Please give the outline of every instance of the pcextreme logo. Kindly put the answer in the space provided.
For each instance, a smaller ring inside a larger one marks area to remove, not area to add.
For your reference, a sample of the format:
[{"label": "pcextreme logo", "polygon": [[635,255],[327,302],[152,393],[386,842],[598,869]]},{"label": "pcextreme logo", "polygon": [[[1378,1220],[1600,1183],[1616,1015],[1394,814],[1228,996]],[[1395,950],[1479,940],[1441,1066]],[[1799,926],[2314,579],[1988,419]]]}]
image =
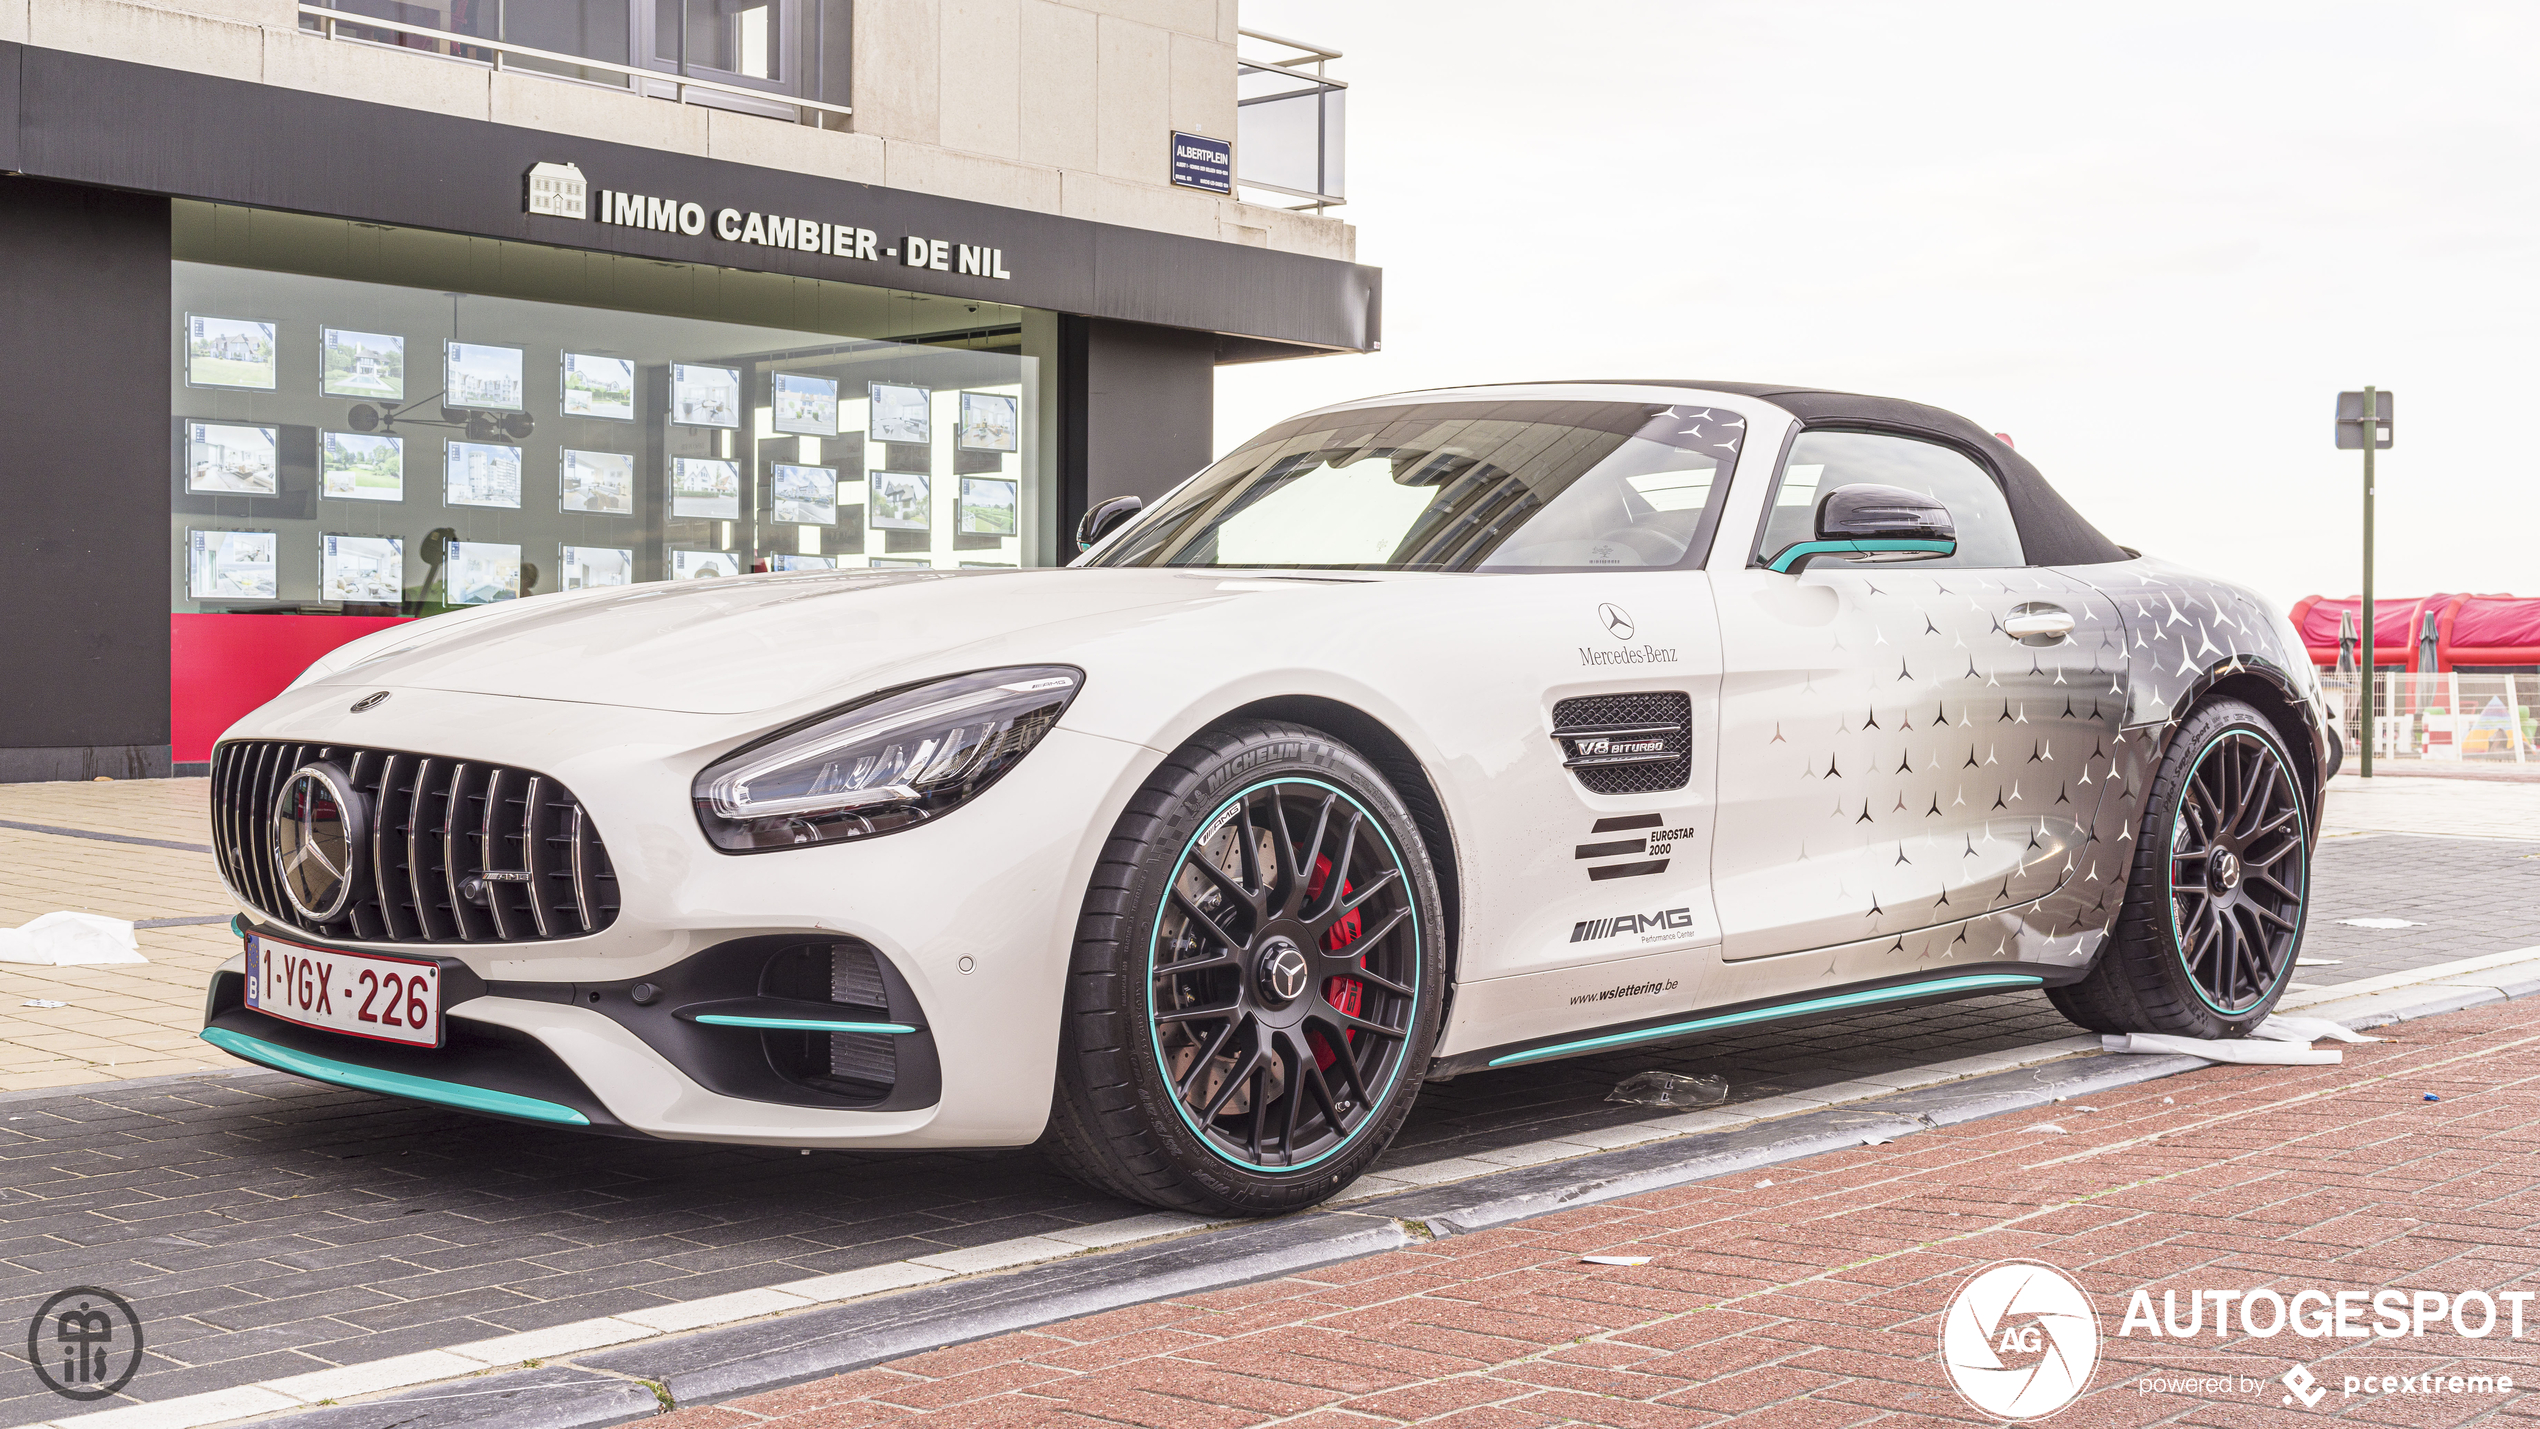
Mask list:
[{"label": "pcextreme logo", "polygon": [[2078,1284],[2056,1268],[2033,1262],[2007,1260],[1976,1272],[1960,1288],[1944,1312],[1939,1347],[1954,1388],[1972,1408],[2004,1421],[2040,1420],[2065,1408],[2088,1387],[2099,1353],[2101,1329],[2089,1300]]}]

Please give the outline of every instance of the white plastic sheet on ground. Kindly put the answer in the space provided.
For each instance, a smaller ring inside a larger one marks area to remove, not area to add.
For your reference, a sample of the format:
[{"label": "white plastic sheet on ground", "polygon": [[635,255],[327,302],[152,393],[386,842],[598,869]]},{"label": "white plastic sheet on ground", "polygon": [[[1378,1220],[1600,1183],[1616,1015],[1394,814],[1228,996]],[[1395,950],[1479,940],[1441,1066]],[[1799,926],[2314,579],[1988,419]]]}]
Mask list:
[{"label": "white plastic sheet on ground", "polygon": [[2384,1040],[2365,1036],[2325,1019],[2270,1015],[2244,1039],[2212,1040],[2157,1034],[2104,1035],[2101,1040],[2104,1050],[2117,1053],[2190,1055],[2213,1061],[2250,1065],[2330,1065],[2342,1063],[2342,1052],[2333,1048],[2313,1049],[2312,1043],[2321,1039],[2343,1042],[2368,1042]]},{"label": "white plastic sheet on ground", "polygon": [[149,960],[139,952],[133,922],[82,912],[60,911],[40,916],[15,929],[0,929],[0,963],[60,966],[143,964]]}]

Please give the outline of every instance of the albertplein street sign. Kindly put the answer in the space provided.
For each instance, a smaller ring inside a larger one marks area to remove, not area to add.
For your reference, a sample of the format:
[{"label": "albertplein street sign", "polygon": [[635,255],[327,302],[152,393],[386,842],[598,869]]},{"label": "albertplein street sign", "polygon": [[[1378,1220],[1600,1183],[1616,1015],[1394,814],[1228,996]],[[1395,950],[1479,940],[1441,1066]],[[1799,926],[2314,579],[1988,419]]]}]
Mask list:
[{"label": "albertplein street sign", "polygon": [[814,216],[771,214],[724,207],[709,214],[700,203],[591,187],[576,164],[539,163],[525,174],[524,206],[527,213],[701,237],[709,230],[722,241],[821,254],[848,260],[879,263],[888,257],[904,266],[1009,281],[1003,249],[917,235],[903,235],[895,246],[885,247],[875,231]]}]

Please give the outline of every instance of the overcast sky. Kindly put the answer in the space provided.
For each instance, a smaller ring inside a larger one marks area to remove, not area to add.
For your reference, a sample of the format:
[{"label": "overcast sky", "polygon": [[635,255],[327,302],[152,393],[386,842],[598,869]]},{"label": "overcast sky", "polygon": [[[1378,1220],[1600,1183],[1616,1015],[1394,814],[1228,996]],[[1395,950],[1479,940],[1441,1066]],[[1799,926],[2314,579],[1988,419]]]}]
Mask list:
[{"label": "overcast sky", "polygon": [[2280,603],[2360,585],[2360,454],[2332,449],[2333,394],[2371,382],[2399,395],[2398,447],[2381,455],[2377,593],[2540,590],[2540,465],[2531,456],[2540,276],[2540,6],[1878,3],[1391,3],[1243,0],[1244,25],[1345,50],[1333,73],[1350,81],[1349,186],[1360,260],[1386,270],[1382,353],[1219,369],[1218,450],[1297,410],[1354,396],[1470,381],[1664,375],[1784,381],[1922,399],[2004,432],[2113,540],[2247,581]]}]

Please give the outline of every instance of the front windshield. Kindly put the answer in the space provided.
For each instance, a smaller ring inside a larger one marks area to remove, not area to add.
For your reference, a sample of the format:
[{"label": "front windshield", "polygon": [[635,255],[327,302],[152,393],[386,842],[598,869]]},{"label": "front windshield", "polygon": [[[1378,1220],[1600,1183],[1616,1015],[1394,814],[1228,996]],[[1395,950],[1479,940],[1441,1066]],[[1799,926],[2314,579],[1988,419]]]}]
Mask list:
[{"label": "front windshield", "polygon": [[1309,415],[1273,428],[1206,471],[1086,559],[1093,566],[1293,567],[1449,571],[1561,570],[1675,566],[1685,562],[1726,484],[1745,426],[1738,413],[1699,404],[1510,400],[1414,403]]}]

